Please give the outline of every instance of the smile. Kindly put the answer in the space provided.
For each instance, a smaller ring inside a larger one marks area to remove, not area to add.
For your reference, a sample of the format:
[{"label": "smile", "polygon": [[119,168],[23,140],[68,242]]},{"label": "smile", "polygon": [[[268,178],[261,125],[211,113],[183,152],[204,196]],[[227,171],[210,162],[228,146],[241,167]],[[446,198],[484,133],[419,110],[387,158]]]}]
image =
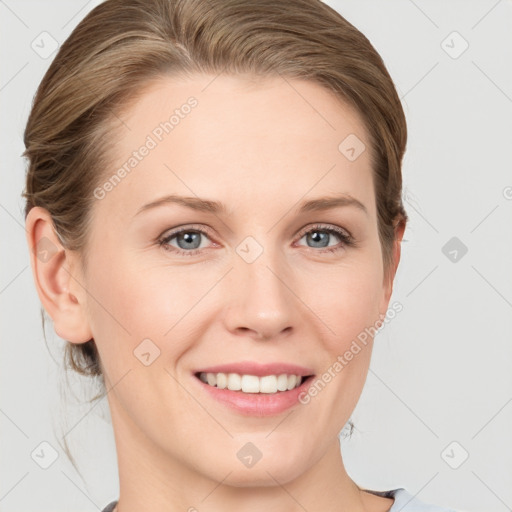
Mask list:
[{"label": "smile", "polygon": [[267,375],[259,377],[254,375],[246,374],[241,375],[236,373],[211,373],[201,372],[197,375],[199,379],[210,386],[220,389],[227,389],[233,391],[240,391],[243,393],[259,393],[274,394],[291,390],[300,386],[307,376],[303,377],[299,375],[291,374]]},{"label": "smile", "polygon": [[199,386],[198,393],[238,414],[255,417],[271,416],[280,414],[295,406],[305,407],[298,398],[306,392],[313,381],[315,375],[278,374],[257,376],[249,374],[242,374],[218,372],[196,372],[193,378]]}]

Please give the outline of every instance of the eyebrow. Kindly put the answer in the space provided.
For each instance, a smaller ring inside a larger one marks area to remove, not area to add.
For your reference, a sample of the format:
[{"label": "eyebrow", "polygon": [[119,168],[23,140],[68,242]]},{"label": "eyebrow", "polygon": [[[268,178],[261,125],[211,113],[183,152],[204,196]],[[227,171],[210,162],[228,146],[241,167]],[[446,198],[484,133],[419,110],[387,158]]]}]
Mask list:
[{"label": "eyebrow", "polygon": [[[136,212],[135,216],[143,212],[163,205],[172,204],[177,204],[197,211],[201,211],[210,213],[228,215],[227,207],[221,202],[194,197],[181,196],[172,194],[160,198],[144,205]],[[367,209],[363,203],[348,194],[342,194],[342,195],[322,197],[304,201],[298,206],[298,213],[325,211],[334,208],[352,206],[362,211],[368,215]]]}]

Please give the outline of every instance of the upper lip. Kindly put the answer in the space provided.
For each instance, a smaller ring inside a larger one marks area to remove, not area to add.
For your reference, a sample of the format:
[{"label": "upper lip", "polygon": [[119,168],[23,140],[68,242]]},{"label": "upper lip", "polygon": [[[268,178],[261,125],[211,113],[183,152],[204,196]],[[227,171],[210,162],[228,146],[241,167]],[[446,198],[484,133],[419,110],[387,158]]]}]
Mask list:
[{"label": "upper lip", "polygon": [[242,375],[247,375],[262,376],[269,375],[292,374],[302,376],[309,376],[314,374],[314,371],[308,368],[298,365],[281,362],[276,362],[264,364],[260,364],[252,361],[244,361],[240,362],[228,363],[199,369],[194,373],[236,373]]}]

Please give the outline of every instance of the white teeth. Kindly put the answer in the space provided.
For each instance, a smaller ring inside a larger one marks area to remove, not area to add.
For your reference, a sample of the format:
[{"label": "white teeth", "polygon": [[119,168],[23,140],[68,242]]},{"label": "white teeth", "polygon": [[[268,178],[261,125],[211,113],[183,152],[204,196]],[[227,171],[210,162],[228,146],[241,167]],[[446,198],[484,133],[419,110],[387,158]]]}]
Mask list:
[{"label": "white teeth", "polygon": [[246,393],[259,393],[260,389],[259,379],[257,376],[247,375],[243,375],[241,379],[242,391]]},{"label": "white teeth", "polygon": [[242,389],[241,382],[241,376],[237,374],[231,373],[227,376],[227,388],[231,390],[237,391]]},{"label": "white teeth", "polygon": [[277,381],[277,389],[280,391],[285,391],[289,388],[287,388],[288,384],[288,377],[286,374],[282,374],[278,376]]},{"label": "white teeth", "polygon": [[222,373],[218,373],[220,374],[217,374],[216,383],[217,387],[221,389],[225,389],[227,386],[228,381],[226,375]]},{"label": "white teeth", "polygon": [[252,375],[242,375],[234,373],[207,373],[201,372],[199,375],[200,380],[211,386],[217,387],[220,389],[228,389],[234,391],[241,391],[245,393],[261,393],[272,394],[281,391],[291,390],[299,386],[303,380],[301,376],[290,374],[271,375],[260,377]]},{"label": "white teeth", "polygon": [[259,379],[259,393],[276,393],[278,389],[277,386],[277,378],[274,374],[269,376],[264,376]]}]

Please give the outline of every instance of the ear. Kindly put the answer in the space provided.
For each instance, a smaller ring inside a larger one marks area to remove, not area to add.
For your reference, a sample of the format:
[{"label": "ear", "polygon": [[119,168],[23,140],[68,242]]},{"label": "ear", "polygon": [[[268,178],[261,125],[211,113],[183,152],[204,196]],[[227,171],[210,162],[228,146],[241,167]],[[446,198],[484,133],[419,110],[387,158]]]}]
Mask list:
[{"label": "ear", "polygon": [[64,248],[55,232],[52,217],[46,209],[39,207],[33,207],[29,212],[26,219],[26,237],[30,253],[32,272],[38,295],[43,306],[53,321],[55,331],[58,336],[73,343],[81,343],[89,341],[92,337],[92,333],[88,324],[86,312],[86,302],[87,296],[81,275],[77,273],[78,265],[78,254]]},{"label": "ear", "polygon": [[401,244],[406,226],[405,221],[397,225],[395,229],[395,239],[393,243],[392,256],[393,260],[388,278],[384,280],[384,293],[380,308],[380,312],[381,318],[385,316],[387,311],[391,295],[392,295],[394,280],[401,256]]}]

